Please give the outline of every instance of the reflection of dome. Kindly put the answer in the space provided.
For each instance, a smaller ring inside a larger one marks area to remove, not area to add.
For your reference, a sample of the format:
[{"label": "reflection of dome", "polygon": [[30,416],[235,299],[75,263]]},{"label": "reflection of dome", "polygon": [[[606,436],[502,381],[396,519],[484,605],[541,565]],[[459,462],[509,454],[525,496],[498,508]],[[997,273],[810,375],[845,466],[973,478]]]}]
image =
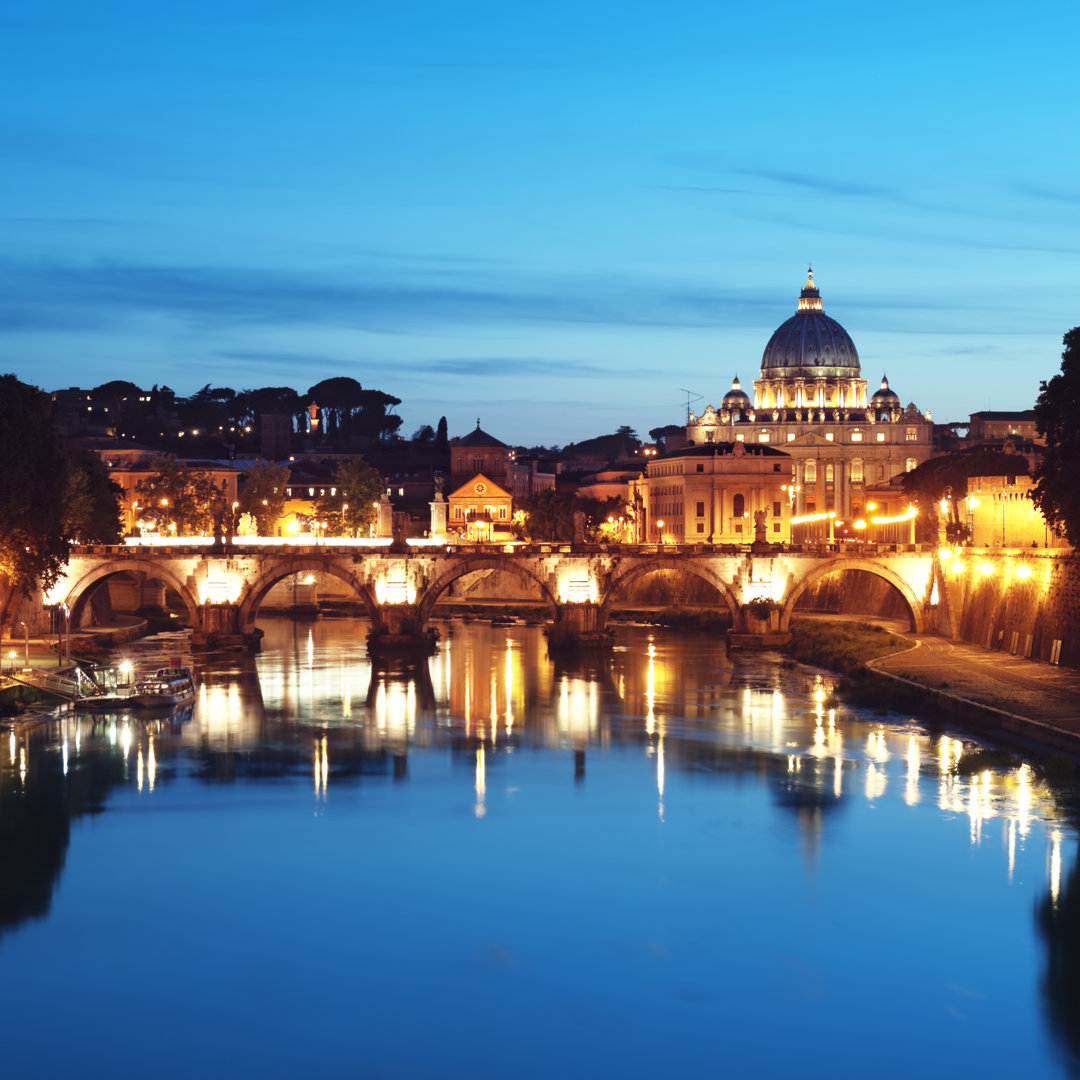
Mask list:
[{"label": "reflection of dome", "polygon": [[724,396],[721,407],[728,410],[749,409],[751,406],[751,401],[747,394],[742,390],[737,376],[733,381],[730,391]]},{"label": "reflection of dome", "polygon": [[875,409],[900,407],[900,400],[897,394],[890,389],[887,378],[883,376],[880,388],[872,397],[870,403],[870,407]]},{"label": "reflection of dome", "polygon": [[824,377],[858,378],[860,371],[860,362],[852,339],[838,322],[823,313],[819,291],[810,273],[800,296],[797,313],[782,324],[772,335],[763,353],[761,368],[761,378]]}]

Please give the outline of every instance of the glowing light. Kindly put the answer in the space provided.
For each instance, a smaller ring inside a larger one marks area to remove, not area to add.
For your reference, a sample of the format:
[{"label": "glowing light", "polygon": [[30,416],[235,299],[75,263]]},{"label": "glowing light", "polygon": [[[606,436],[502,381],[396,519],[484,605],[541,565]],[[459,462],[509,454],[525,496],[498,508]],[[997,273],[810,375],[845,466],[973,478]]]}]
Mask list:
[{"label": "glowing light", "polygon": [[980,573],[985,576],[991,576],[995,571],[993,564],[985,561],[979,564],[978,569]]},{"label": "glowing light", "polygon": [[958,574],[962,573],[965,568],[963,561],[957,560],[952,563],[952,569],[953,573]]},{"label": "glowing light", "polygon": [[913,506],[909,506],[906,511],[898,515],[886,517],[871,517],[870,524],[892,524],[911,520],[917,516],[917,508]]},{"label": "glowing light", "polygon": [[1026,580],[1032,576],[1032,571],[1029,565],[1021,565],[1016,568],[1016,576],[1022,580]]}]

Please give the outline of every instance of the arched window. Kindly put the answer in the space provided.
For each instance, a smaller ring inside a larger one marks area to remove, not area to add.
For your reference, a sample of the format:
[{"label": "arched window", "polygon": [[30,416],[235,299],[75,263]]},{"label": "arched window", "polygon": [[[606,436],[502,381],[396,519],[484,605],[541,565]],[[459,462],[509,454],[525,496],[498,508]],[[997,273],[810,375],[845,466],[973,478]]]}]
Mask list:
[{"label": "arched window", "polygon": [[850,472],[852,483],[862,483],[864,479],[864,467],[861,459],[855,459],[851,461]]},{"label": "arched window", "polygon": [[733,517],[740,518],[745,515],[745,499],[742,493],[734,495],[733,500],[732,507]]},{"label": "arched window", "polygon": [[834,482],[834,467],[831,463],[825,465],[825,482]]},{"label": "arched window", "polygon": [[811,483],[816,482],[816,462],[812,461],[807,461],[804,466],[804,481]]}]

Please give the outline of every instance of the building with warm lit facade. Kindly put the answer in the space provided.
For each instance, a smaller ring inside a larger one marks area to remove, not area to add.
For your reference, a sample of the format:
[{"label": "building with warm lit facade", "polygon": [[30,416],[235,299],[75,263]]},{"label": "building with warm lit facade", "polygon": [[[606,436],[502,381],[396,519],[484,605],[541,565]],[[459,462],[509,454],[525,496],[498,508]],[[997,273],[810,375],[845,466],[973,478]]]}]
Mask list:
[{"label": "building with warm lit facade", "polygon": [[647,466],[643,506],[635,506],[640,539],[649,542],[744,544],[754,540],[757,515],[762,512],[766,540],[781,544],[791,540],[791,508],[789,496],[793,472],[793,458],[782,450],[768,445],[720,441],[700,446],[686,447],[663,457],[650,458]]},{"label": "building with warm lit facade", "polygon": [[781,448],[793,459],[792,492],[793,511],[796,516],[833,511],[839,519],[855,519],[866,512],[868,486],[888,483],[892,477],[910,470],[932,455],[932,422],[912,404],[904,407],[884,376],[879,388],[868,398],[857,349],[844,327],[823,312],[820,293],[810,272],[799,298],[797,311],[774,332],[764,350],[752,401],[736,378],[718,408],[710,405],[699,415],[690,413],[686,430],[688,441],[697,447],[737,443]]},{"label": "building with warm lit facade", "polygon": [[973,547],[1033,548],[1054,547],[1069,547],[1068,542],[1050,529],[1042,513],[1030,498],[1034,482],[1030,476],[1020,474],[1013,476],[992,476],[970,477],[967,482],[966,497],[960,505],[962,513],[966,513]]},{"label": "building with warm lit facade", "polygon": [[448,532],[463,539],[476,542],[498,542],[512,539],[512,494],[481,473],[472,477],[464,484],[452,492],[448,498]]}]

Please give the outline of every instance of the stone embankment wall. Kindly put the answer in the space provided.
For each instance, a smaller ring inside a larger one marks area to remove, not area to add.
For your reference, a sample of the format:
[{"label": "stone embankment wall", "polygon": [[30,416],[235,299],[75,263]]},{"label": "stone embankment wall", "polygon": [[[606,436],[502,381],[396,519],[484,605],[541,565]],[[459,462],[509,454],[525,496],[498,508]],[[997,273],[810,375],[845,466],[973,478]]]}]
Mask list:
[{"label": "stone embankment wall", "polygon": [[994,549],[963,548],[956,558],[943,557],[942,568],[954,636],[974,644],[1047,662],[1080,668],[1080,557],[1070,550]]},{"label": "stone embankment wall", "polygon": [[829,575],[811,584],[798,599],[794,613],[809,612],[848,615],[868,615],[881,618],[908,619],[909,611],[899,592],[887,581],[866,571],[853,570]]}]

